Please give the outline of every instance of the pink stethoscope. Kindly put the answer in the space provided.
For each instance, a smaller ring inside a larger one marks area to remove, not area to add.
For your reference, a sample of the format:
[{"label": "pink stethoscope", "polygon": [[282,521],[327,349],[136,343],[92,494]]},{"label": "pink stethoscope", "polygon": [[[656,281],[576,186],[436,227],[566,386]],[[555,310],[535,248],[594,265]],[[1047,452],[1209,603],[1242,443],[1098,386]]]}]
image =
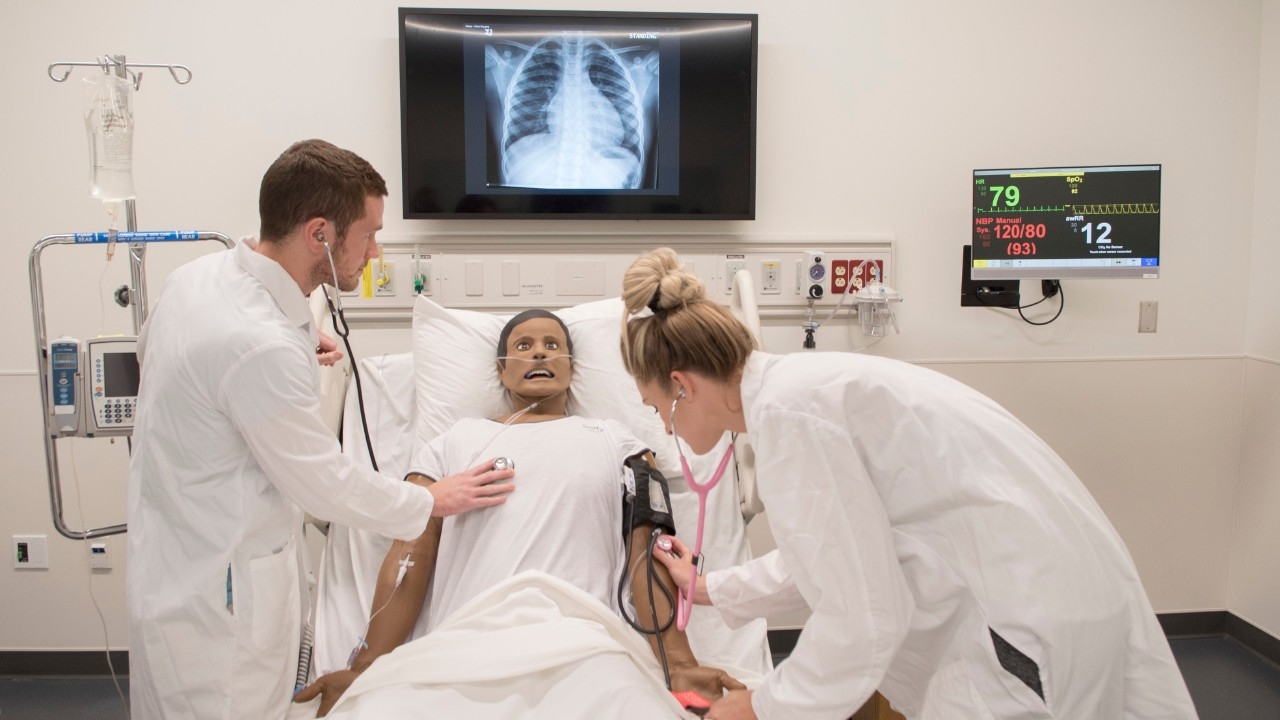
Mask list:
[{"label": "pink stethoscope", "polygon": [[[676,405],[684,393],[682,388],[679,394],[673,401],[670,415],[671,429],[684,477],[688,486],[698,497],[699,506],[693,555],[691,559],[694,569],[686,588],[679,591],[676,623],[679,630],[684,631],[688,624],[692,609],[697,579],[702,573],[703,559],[701,552],[706,509],[709,492],[718,484],[734,452],[734,443],[730,443],[709,481],[704,484],[697,483],[681,447],[675,424]],[[659,544],[665,550],[671,550],[670,541]]]}]

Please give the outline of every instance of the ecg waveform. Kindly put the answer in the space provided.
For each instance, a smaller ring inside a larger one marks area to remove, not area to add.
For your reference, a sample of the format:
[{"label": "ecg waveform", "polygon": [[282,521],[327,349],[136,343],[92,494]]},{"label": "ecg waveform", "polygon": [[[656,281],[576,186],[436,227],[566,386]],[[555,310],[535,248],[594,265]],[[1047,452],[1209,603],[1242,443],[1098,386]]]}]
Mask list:
[{"label": "ecg waveform", "polygon": [[1135,203],[1113,204],[1097,204],[1071,205],[1073,214],[1093,215],[1097,214],[1114,215],[1159,214],[1159,203]]},{"label": "ecg waveform", "polygon": [[1016,209],[995,208],[997,209],[975,208],[975,213],[998,214],[1022,214],[1039,212],[1066,213],[1074,215],[1116,215],[1159,214],[1159,203],[1106,203],[1104,204],[1087,204],[1064,206],[1050,206],[1020,207]]},{"label": "ecg waveform", "polygon": [[1019,207],[1015,209],[1009,209],[999,208],[995,209],[975,208],[975,212],[979,213],[998,214],[1020,214],[1034,212],[1052,212],[1061,213],[1067,210],[1067,206],[1042,206],[1038,207]]}]

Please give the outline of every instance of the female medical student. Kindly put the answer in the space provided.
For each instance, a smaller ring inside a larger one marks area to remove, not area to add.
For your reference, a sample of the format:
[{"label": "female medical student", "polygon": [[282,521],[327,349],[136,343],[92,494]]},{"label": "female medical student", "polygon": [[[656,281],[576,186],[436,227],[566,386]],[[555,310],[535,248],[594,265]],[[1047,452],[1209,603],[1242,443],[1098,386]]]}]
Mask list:
[{"label": "female medical student", "polygon": [[[694,601],[716,606],[732,625],[779,610],[808,609],[812,612],[791,655],[753,691],[730,692],[707,712],[712,720],[846,719],[878,688],[907,718],[985,719],[1058,718],[1085,720],[1196,718],[1192,702],[1124,544],[1079,480],[1042,440],[994,402],[951,378],[903,362],[849,353],[768,354],[755,350],[747,330],[722,306],[707,299],[701,281],[682,270],[675,252],[663,248],[639,258],[624,276],[623,357],[644,399],[695,453],[708,453],[725,431],[752,434],[759,490],[778,549],[745,565],[697,578]],[[675,539],[670,555],[657,553],[681,588],[694,574],[689,547]]]}]

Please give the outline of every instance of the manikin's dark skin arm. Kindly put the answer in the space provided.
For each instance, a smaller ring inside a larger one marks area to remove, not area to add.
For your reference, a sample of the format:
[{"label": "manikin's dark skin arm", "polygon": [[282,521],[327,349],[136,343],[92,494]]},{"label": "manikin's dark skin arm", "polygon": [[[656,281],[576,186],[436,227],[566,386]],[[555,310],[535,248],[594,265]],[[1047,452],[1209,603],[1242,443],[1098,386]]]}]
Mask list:
[{"label": "manikin's dark skin arm", "polygon": [[[413,541],[395,541],[380,568],[371,610],[371,620],[364,640],[365,644],[356,655],[349,669],[326,674],[295,695],[295,702],[306,702],[319,695],[322,701],[316,717],[325,716],[357,676],[377,658],[393,650],[404,642],[413,628],[424,606],[427,593],[437,559],[443,522],[442,518],[432,517],[422,535]],[[396,578],[407,555],[412,562],[399,587],[395,587]],[[422,475],[411,474],[409,480],[428,488],[434,481]]]},{"label": "manikin's dark skin arm", "polygon": [[[745,689],[744,685],[720,669],[699,665],[689,645],[686,633],[679,630],[673,619],[667,630],[662,633],[662,648],[665,652],[671,678],[671,689],[676,692],[692,690],[711,701],[718,699],[725,690]],[[631,531],[631,556],[628,560],[628,566],[631,570],[631,587],[637,623],[647,630],[653,630],[655,613],[660,628],[670,618],[674,618],[672,606],[665,595],[656,586],[650,594],[646,553],[655,526],[646,523],[638,525]],[[666,587],[672,598],[679,599],[675,584],[664,566],[655,560],[654,565],[657,582]],[[656,657],[661,661],[657,637],[652,634],[645,634]]]},{"label": "manikin's dark skin arm", "polygon": [[[656,581],[667,589],[669,596],[649,583],[647,563],[655,525],[651,523],[641,523],[631,530],[627,562],[631,579],[631,589],[638,625],[650,631],[656,627],[661,627],[670,619],[670,625],[662,634],[661,650],[656,636],[650,633],[645,636],[659,661],[665,651],[670,677],[671,690],[677,692],[693,690],[709,701],[717,700],[725,690],[746,689],[742,684],[721,670],[699,665],[690,647],[686,633],[677,628],[671,600],[678,601],[676,585],[665,566],[655,559],[653,563]],[[645,452],[642,459],[652,467],[657,465],[651,453]]]}]

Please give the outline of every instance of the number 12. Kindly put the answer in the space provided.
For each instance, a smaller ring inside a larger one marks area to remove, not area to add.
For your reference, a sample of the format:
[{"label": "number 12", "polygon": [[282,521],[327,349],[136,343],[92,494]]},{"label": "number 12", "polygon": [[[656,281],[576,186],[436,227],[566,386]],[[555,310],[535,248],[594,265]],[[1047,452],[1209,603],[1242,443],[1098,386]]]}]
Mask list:
[{"label": "number 12", "polygon": [[[1101,222],[1097,226],[1100,233],[1097,239],[1097,244],[1111,244],[1109,237],[1111,229],[1111,223]],[[1093,223],[1085,223],[1084,228],[1086,236],[1086,244],[1094,243],[1092,233]]]}]

